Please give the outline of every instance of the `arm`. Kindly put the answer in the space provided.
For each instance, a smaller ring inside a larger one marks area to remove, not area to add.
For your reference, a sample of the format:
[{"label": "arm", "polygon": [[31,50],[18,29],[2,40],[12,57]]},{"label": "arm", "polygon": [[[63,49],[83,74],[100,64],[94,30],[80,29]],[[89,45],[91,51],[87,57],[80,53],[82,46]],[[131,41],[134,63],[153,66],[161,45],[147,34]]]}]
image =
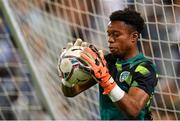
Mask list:
[{"label": "arm", "polygon": [[92,86],[96,84],[97,82],[93,80],[90,80],[85,83],[81,85],[79,85],[77,84],[72,87],[68,87],[62,84],[61,88],[64,95],[64,96],[69,97],[73,97],[88,89]]},{"label": "arm", "polygon": [[135,87],[131,87],[128,93],[125,94],[122,99],[116,102],[115,101],[116,106],[122,110],[125,114],[129,116],[134,117],[138,116],[138,115],[147,102],[149,98],[149,95],[143,90],[139,88]]},{"label": "arm", "polygon": [[147,102],[152,94],[157,83],[156,71],[155,70],[152,64],[153,63],[146,62],[142,62],[142,63],[138,65],[134,71],[135,71],[133,75],[133,81],[129,90],[127,94],[126,92],[123,97],[123,98],[119,99],[121,100],[115,101],[115,103],[119,109],[120,108],[123,111],[129,116],[134,117],[138,116],[138,115],[143,108],[144,108],[147,103]]},{"label": "arm", "polygon": [[90,63],[94,72],[94,75],[102,88],[104,88],[104,92],[103,93],[104,95],[108,94],[108,95],[112,101],[113,102],[117,105],[117,107],[127,115],[133,117],[137,117],[142,109],[144,108],[152,93],[157,82],[155,70],[150,66],[148,64],[147,68],[142,65],[138,66],[135,70],[134,76],[134,80],[128,92],[127,94],[126,92],[119,87],[109,73],[107,67],[106,68],[106,63],[103,56],[101,56],[101,57],[93,52],[94,51],[88,48],[86,51],[90,53],[89,54],[93,55],[94,59],[95,59],[98,61],[99,56],[100,57],[102,61],[100,63],[100,60],[97,64],[93,62],[84,54],[82,54],[82,56],[86,61]]}]

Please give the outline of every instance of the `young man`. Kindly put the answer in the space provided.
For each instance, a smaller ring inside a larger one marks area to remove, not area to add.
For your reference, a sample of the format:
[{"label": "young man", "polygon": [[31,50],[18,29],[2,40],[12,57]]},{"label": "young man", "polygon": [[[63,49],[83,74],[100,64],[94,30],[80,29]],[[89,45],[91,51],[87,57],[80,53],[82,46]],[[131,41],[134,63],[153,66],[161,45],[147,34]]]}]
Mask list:
[{"label": "young man", "polygon": [[[144,21],[140,14],[135,11],[127,9],[113,12],[110,16],[110,21],[108,25],[107,31],[109,39],[108,39],[110,54],[106,55],[104,60],[102,53],[98,53],[95,49],[91,48],[86,48],[85,51],[87,53],[82,53],[81,57],[91,65],[95,79],[99,83],[100,87],[100,112],[102,120],[120,120],[129,119],[148,120],[152,120],[150,107],[155,86],[156,86],[157,82],[156,72],[153,63],[147,59],[142,54],[138,52],[137,42],[140,34],[143,29]],[[67,87],[65,85],[61,86],[65,96],[74,96],[80,92],[86,89],[86,85],[93,85],[95,81],[91,81],[85,85],[79,86],[75,86],[71,88]],[[96,64],[88,55],[90,54],[96,60]]]}]

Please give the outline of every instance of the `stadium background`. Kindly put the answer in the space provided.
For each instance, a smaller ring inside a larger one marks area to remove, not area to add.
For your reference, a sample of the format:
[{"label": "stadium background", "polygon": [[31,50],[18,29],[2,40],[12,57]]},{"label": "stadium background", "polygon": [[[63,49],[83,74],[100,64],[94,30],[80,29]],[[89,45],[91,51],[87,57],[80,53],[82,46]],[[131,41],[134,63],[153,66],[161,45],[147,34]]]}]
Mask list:
[{"label": "stadium background", "polygon": [[159,82],[156,89],[153,101],[152,107],[154,119],[159,120],[180,120],[180,71],[180,34],[179,36],[180,28],[180,0],[1,0],[0,3],[1,8],[0,15],[0,89],[0,119],[15,119],[23,120],[54,119],[99,119],[98,100],[98,84],[74,98],[65,98],[60,89],[60,80],[56,69],[58,57],[63,47],[70,41],[74,41],[77,37],[81,38],[85,41],[95,44],[99,48],[107,50],[106,26],[108,22],[108,17],[113,10],[122,9],[127,6],[140,12],[145,19],[146,25],[139,42],[139,46],[141,51],[158,66],[159,78]]}]

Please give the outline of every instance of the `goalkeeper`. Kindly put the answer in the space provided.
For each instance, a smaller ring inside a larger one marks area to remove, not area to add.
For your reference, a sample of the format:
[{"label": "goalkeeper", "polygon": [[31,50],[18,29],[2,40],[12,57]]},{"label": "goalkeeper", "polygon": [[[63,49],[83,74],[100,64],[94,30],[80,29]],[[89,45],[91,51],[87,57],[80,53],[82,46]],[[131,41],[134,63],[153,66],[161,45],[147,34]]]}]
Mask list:
[{"label": "goalkeeper", "polygon": [[[150,108],[155,87],[158,81],[155,66],[152,62],[143,56],[143,54],[138,51],[137,42],[144,25],[144,21],[140,14],[127,8],[126,9],[113,12],[110,16],[110,21],[107,27],[108,40],[109,46],[110,54],[103,56],[103,52],[97,50],[91,46],[86,48],[84,53],[81,54],[81,57],[91,65],[95,79],[99,83],[100,87],[100,114],[102,120],[144,120],[152,120],[151,110]],[[64,85],[62,87],[63,92],[65,96],[74,96],[85,90],[87,85],[92,85],[95,83],[92,81],[85,85],[80,86],[68,87]],[[95,63],[89,56],[90,54],[96,61]]]}]

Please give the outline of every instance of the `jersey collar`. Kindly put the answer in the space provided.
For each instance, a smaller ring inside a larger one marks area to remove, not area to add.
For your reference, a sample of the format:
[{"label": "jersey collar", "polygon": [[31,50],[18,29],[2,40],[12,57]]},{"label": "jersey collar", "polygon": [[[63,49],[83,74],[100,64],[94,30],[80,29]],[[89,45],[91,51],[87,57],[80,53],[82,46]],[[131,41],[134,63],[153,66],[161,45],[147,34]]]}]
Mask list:
[{"label": "jersey collar", "polygon": [[144,58],[144,55],[141,53],[140,53],[134,57],[127,60],[123,60],[119,58],[118,58],[116,63],[127,64],[131,64],[136,61]]}]

